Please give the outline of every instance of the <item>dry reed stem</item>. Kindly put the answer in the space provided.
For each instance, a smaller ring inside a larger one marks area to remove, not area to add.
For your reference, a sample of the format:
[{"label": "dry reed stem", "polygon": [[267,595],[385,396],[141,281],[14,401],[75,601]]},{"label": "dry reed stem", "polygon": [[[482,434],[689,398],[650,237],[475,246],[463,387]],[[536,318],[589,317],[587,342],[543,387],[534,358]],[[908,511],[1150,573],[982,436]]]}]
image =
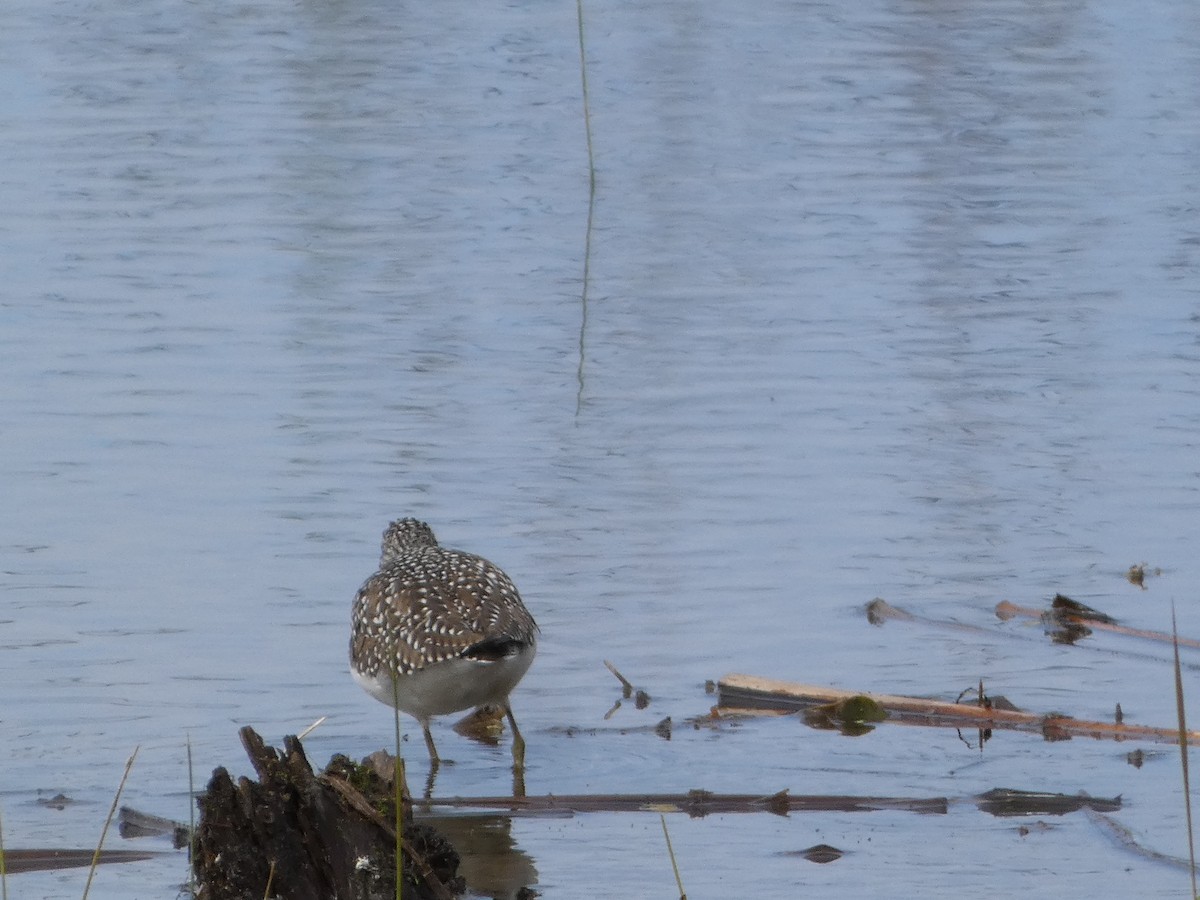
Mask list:
[{"label": "dry reed stem", "polygon": [[7,872],[3,841],[3,833],[2,820],[0,820],[0,896],[3,900],[7,900]]},{"label": "dry reed stem", "polygon": [[1179,734],[1179,742],[1184,793],[1192,897],[1197,898],[1196,869],[1192,813],[1190,799],[1188,737],[1176,620],[1174,604],[1172,602],[1172,625],[1175,689]]},{"label": "dry reed stem", "polygon": [[588,297],[590,278],[590,262],[596,191],[596,172],[590,114],[590,101],[587,77],[586,49],[582,0],[577,0],[577,13],[582,102],[584,119],[589,181],[588,207],[585,231],[581,293],[581,315],[578,350],[576,417],[581,413],[584,391],[584,374],[586,355],[586,337],[588,318]]},{"label": "dry reed stem", "polygon": [[687,900],[676,858],[674,853],[665,818],[665,815],[660,813],[660,818],[669,855],[677,885],[680,893],[680,900]]},{"label": "dry reed stem", "polygon": [[105,837],[117,810],[120,798],[130,772],[140,748],[139,744],[134,750],[127,762],[121,779],[107,816],[95,851],[82,897],[86,900],[98,866]]},{"label": "dry reed stem", "polygon": [[270,864],[267,882],[264,891],[264,896],[263,900],[270,900],[271,894],[271,889],[275,875],[276,867],[276,861],[272,860]]},{"label": "dry reed stem", "polygon": [[189,732],[186,739],[186,746],[188,769],[189,826],[187,851],[188,873],[187,891],[194,899],[197,894],[193,853],[196,832],[195,821],[196,797],[194,783],[194,771],[192,749]]},{"label": "dry reed stem", "polygon": [[297,737],[298,741],[304,739],[327,720],[327,716],[321,716],[300,733]]}]

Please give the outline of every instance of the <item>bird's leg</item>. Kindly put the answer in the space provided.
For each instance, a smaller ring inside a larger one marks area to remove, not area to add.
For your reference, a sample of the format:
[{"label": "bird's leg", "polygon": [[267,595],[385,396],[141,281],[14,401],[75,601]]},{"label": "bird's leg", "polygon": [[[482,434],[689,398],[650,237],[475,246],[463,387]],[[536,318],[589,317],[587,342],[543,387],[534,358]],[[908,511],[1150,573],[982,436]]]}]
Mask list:
[{"label": "bird's leg", "polygon": [[526,791],[524,773],[524,769],[519,769],[514,766],[513,771],[513,791],[512,795],[514,799],[523,799],[527,796]]},{"label": "bird's leg", "polygon": [[513,768],[513,798],[522,798],[526,796],[526,790],[524,776],[524,765],[525,743],[521,735],[510,707],[506,703],[505,712],[513,733],[513,745],[512,750],[514,763]]},{"label": "bird's leg", "polygon": [[431,733],[428,719],[421,722],[423,730],[424,738],[431,761],[431,769],[436,771],[441,761],[436,749]]},{"label": "bird's leg", "polygon": [[514,762],[514,769],[524,769],[525,742],[520,732],[510,706],[507,703],[504,708],[507,719],[512,729],[513,735],[512,753]]}]

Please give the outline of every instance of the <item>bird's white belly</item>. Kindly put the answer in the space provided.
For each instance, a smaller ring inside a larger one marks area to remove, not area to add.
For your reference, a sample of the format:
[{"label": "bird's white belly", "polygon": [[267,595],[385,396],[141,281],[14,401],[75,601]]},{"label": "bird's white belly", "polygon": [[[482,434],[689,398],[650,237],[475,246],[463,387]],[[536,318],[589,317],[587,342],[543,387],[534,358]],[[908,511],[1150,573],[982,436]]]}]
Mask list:
[{"label": "bird's white belly", "polygon": [[397,683],[394,687],[390,673],[383,669],[374,677],[352,669],[355,680],[377,700],[420,719],[447,714],[490,704],[503,705],[511,692],[531,665],[535,648],[528,646],[519,653],[492,661],[483,661],[466,658],[446,660],[398,677]]}]

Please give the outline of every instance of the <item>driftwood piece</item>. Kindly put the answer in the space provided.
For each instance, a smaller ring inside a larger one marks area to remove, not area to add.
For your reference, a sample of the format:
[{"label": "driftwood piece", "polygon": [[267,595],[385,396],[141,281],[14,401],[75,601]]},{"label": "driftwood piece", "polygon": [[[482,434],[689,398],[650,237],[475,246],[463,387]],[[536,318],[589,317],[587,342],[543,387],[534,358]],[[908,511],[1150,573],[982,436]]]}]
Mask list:
[{"label": "driftwood piece", "polygon": [[[1007,729],[1041,734],[1048,740],[1061,740],[1073,737],[1119,740],[1145,740],[1166,743],[1178,743],[1178,729],[1081,720],[1055,713],[1037,714],[1015,709],[990,708],[973,703],[956,703],[916,697],[849,691],[835,688],[776,680],[741,674],[729,674],[719,681],[719,712],[725,714],[738,709],[802,710],[864,697],[883,707],[890,721],[908,724],[964,728]],[[1200,732],[1188,731],[1188,742],[1200,742]]]},{"label": "driftwood piece", "polygon": [[[200,804],[200,818],[193,861],[202,900],[240,900],[274,895],[295,900],[371,900],[396,897],[392,788],[377,773],[358,769],[355,786],[333,766],[322,775],[315,775],[296,737],[285,738],[282,757],[247,726],[239,734],[259,780],[241,778],[235,783],[223,767],[216,769]],[[457,854],[427,826],[413,824],[406,809],[404,833],[404,897],[446,899],[461,891]]]},{"label": "driftwood piece", "polygon": [[190,839],[189,829],[187,824],[140,811],[128,806],[121,806],[118,815],[118,825],[120,837],[127,839],[170,836],[174,849],[182,849],[188,846]]},{"label": "driftwood piece", "polygon": [[507,816],[537,816],[600,812],[684,813],[692,817],[736,813],[769,813],[784,816],[796,812],[842,812],[901,811],[927,815],[948,813],[951,803],[971,803],[983,812],[996,816],[1063,815],[1083,810],[1114,812],[1121,808],[1121,799],[999,788],[978,795],[955,799],[944,797],[899,797],[791,794],[787,789],[771,794],[719,794],[703,790],[693,790],[683,794],[607,794],[534,796],[515,799],[506,797],[472,797],[430,798],[423,803],[430,808],[473,809],[499,809]]},{"label": "driftwood piece", "polygon": [[71,868],[90,867],[94,861],[98,864],[141,861],[151,859],[160,854],[152,851],[118,850],[100,850],[97,858],[97,851],[89,849],[38,848],[34,849],[4,849],[5,874],[15,874],[27,872],[56,871]]},{"label": "driftwood piece", "polygon": [[895,810],[929,814],[945,814],[949,804],[945,797],[918,798],[839,795],[792,795],[786,789],[772,794],[720,794],[702,790],[693,790],[683,794],[603,794],[538,796],[517,798],[501,797],[469,797],[429,798],[422,803],[431,808],[484,809],[501,809],[508,815],[566,815],[579,813],[616,812],[684,813],[695,818],[716,814],[767,812],[784,816],[791,812],[852,812]]},{"label": "driftwood piece", "polygon": [[1169,645],[1177,641],[1179,646],[1195,649],[1200,648],[1200,641],[1191,638],[1181,637],[1158,631],[1130,627],[1121,624],[1112,618],[1057,594],[1049,610],[1043,610],[1017,605],[1007,601],[1000,602],[995,609],[996,617],[1003,621],[1018,617],[1038,619],[1050,626],[1063,627],[1072,625],[1087,630],[1100,630],[1123,636],[1139,638]]},{"label": "driftwood piece", "polygon": [[1082,792],[1076,795],[997,788],[979,795],[974,800],[977,808],[986,813],[1000,817],[1040,815],[1064,815],[1082,810],[1106,813],[1118,811],[1122,806],[1121,797],[1109,798],[1092,797]]}]

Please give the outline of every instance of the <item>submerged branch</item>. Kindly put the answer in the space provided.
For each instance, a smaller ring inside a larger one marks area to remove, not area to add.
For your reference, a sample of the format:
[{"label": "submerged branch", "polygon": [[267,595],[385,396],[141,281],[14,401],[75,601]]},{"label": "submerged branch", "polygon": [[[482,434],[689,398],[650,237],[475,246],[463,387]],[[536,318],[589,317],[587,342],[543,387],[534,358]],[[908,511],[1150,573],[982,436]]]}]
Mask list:
[{"label": "submerged branch", "polygon": [[594,794],[515,798],[501,797],[473,797],[435,798],[422,803],[426,808],[487,809],[503,810],[505,815],[563,814],[617,812],[685,813],[694,818],[719,813],[770,813],[783,816],[793,812],[864,812],[888,810],[928,814],[946,814],[952,802],[972,803],[985,813],[997,816],[1037,815],[1061,815],[1085,809],[1108,812],[1121,809],[1121,798],[1095,798],[1082,794],[1077,795],[998,789],[956,801],[943,797],[918,798],[839,795],[794,795],[785,789],[773,794],[719,794],[697,789],[683,794]]},{"label": "submerged branch", "polygon": [[39,849],[5,849],[6,874],[15,874],[27,872],[52,871],[92,866],[94,858],[100,864],[141,861],[151,859],[161,854],[155,851],[113,850],[101,850],[98,855],[94,849],[37,848]]},{"label": "submerged branch", "polygon": [[767,812],[782,815],[792,812],[810,811],[856,812],[888,809],[930,814],[946,814],[948,802],[946,798],[903,798],[838,795],[791,795],[786,789],[773,794],[718,794],[702,790],[694,790],[686,793],[604,794],[551,795],[519,798],[503,797],[466,797],[432,798],[422,802],[422,808],[498,809],[508,814],[522,815],[555,813],[570,815],[579,813],[618,812],[686,813],[693,818],[714,814]]}]

